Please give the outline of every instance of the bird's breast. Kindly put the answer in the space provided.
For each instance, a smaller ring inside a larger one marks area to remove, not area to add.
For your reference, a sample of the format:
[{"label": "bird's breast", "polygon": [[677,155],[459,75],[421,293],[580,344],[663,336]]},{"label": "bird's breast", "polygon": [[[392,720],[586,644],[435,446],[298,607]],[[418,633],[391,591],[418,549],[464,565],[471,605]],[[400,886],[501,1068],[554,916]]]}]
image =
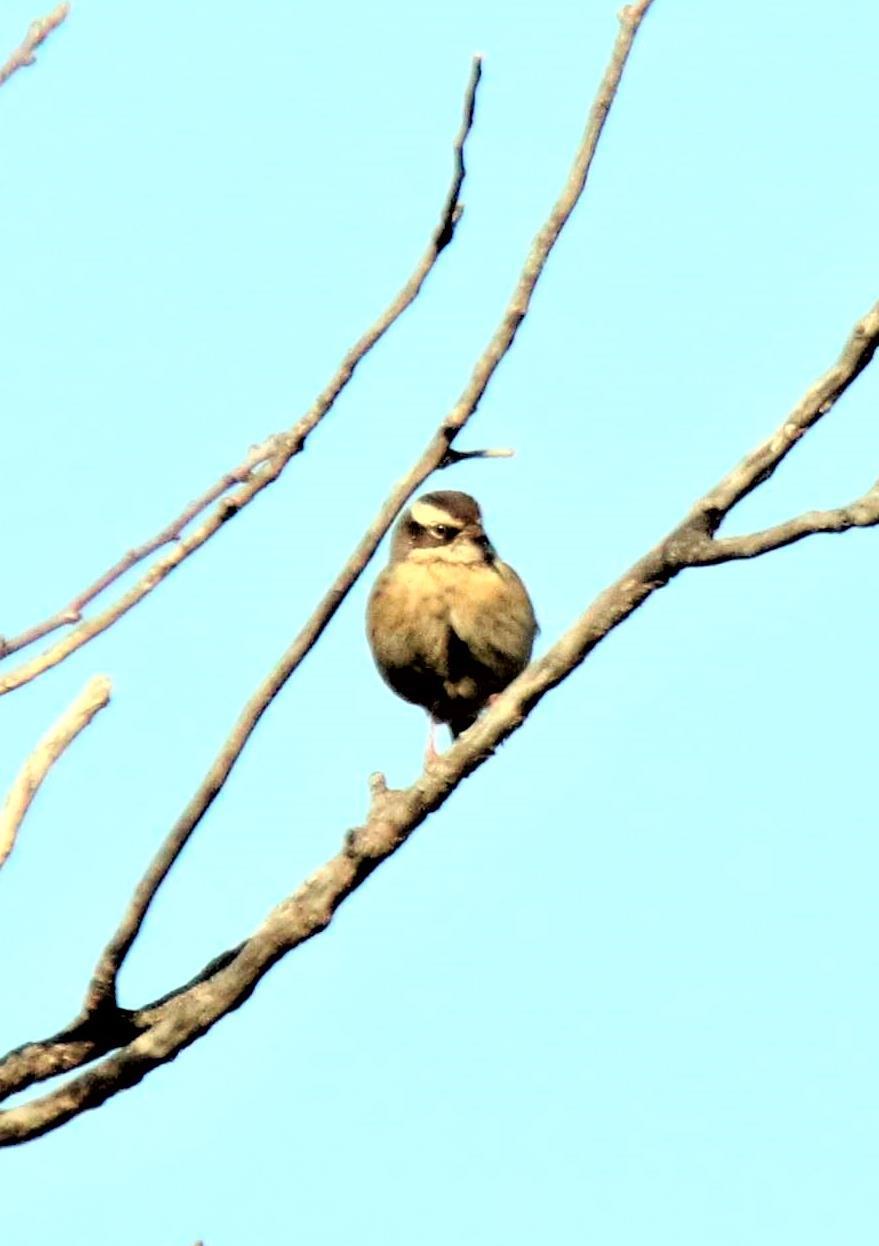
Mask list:
[{"label": "bird's breast", "polygon": [[455,562],[437,558],[431,560],[406,560],[387,569],[383,576],[382,593],[388,597],[388,603],[400,617],[434,618],[448,622],[453,611],[465,606],[477,612],[487,607],[493,608],[505,593],[505,582],[494,565],[474,562]]},{"label": "bird's breast", "polygon": [[374,658],[384,678],[400,696],[426,707],[437,719],[462,726],[471,722],[490,695],[503,689],[528,662],[536,628],[529,596],[516,573],[503,562],[454,562],[440,558],[406,559],[390,564],[377,580],[368,605],[368,635]]}]

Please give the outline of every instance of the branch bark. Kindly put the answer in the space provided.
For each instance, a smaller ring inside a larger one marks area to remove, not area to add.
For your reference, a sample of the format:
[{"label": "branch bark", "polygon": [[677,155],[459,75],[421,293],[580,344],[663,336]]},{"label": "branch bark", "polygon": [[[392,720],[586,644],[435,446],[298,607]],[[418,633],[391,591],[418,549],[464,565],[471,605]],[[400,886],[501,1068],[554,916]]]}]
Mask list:
[{"label": "branch bark", "polygon": [[32,644],[64,626],[81,621],[83,611],[90,603],[141,561],[164,546],[178,541],[186,527],[214,502],[237,484],[244,484],[250,479],[255,468],[271,459],[275,446],[275,438],[271,437],[265,442],[251,449],[240,464],[222,477],[184,509],[175,519],[141,545],[130,550],[89,586],[70,601],[66,607],[13,637],[8,638],[0,637],[0,660]]},{"label": "branch bark", "polygon": [[36,50],[46,39],[68,16],[71,6],[67,3],[61,3],[46,16],[31,23],[24,40],[0,68],[0,87],[17,71],[34,64]]},{"label": "branch bark", "polygon": [[807,512],[768,529],[749,534],[712,541],[701,561],[706,564],[753,558],[794,543],[813,535],[845,532],[854,527],[871,527],[879,524],[879,481],[870,490],[850,504],[832,510]]},{"label": "branch bark", "polygon": [[836,403],[873,359],[879,344],[879,303],[876,303],[854,326],[837,360],[807,391],[774,433],[743,459],[694,505],[679,531],[685,543],[687,565],[695,566],[753,557],[821,532],[842,532],[854,526],[873,526],[876,522],[876,485],[850,505],[829,512],[809,512],[763,532],[720,539],[714,535],[734,507],[769,478],[808,431],[830,412]]},{"label": "branch bark", "polygon": [[58,721],[52,726],[27,759],[11,787],[0,815],[0,869],[5,864],[15,844],[18,831],[28,808],[51,767],[73,740],[109,702],[111,691],[110,680],[104,676],[94,676]]}]

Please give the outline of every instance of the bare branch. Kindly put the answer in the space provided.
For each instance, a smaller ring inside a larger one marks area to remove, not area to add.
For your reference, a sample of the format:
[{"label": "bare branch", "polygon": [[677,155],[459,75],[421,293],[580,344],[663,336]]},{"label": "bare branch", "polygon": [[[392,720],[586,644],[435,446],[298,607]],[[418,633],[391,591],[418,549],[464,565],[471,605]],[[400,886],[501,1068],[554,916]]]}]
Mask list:
[{"label": "bare branch", "polygon": [[454,142],[454,154],[455,164],[453,180],[448,193],[439,224],[433,237],[437,255],[445,248],[452,239],[455,226],[463,212],[463,206],[458,203],[466,174],[466,169],[464,157],[466,141],[474,122],[476,93],[482,73],[482,57],[477,53],[472,60],[471,75],[466,92],[461,126]]},{"label": "bare branch", "polygon": [[[474,119],[477,88],[481,77],[481,57],[474,58],[466,90],[462,123],[453,145],[455,164],[452,182],[431,240],[416,269],[389,306],[345,355],[332,379],[305,415],[287,432],[276,435],[250,453],[239,466],[223,476],[175,520],[154,537],[128,553],[65,608],[9,641],[0,640],[0,659],[71,622],[79,622],[83,607],[160,546],[175,542],[175,547],[153,564],[140,580],[112,605],[65,636],[42,654],[0,678],[0,695],[12,691],[50,669],[111,626],[152,591],[168,575],[283,472],[289,461],[303,450],[309,436],[332,407],[365,356],[414,301],[442,251],[449,245],[463,210],[458,200],[465,175],[464,150]],[[184,528],[220,496],[220,504],[202,524],[185,538],[181,535]],[[238,483],[241,487],[233,494],[221,496]]]},{"label": "bare branch", "polygon": [[4,84],[15,72],[34,63],[36,50],[45,40],[51,32],[65,20],[70,11],[70,5],[62,2],[46,16],[31,23],[26,36],[21,44],[0,68],[0,87]]},{"label": "bare branch", "polygon": [[606,117],[614,98],[640,21],[652,0],[646,0],[622,11],[620,29],[610,60],[589,113],[586,129],[567,181],[547,221],[534,240],[501,323],[474,368],[471,378],[452,411],[447,415],[415,466],[399,481],[326,594],[284,655],[246,704],[209,771],[170,832],[140,882],[118,928],[102,954],[87,992],[86,1011],[106,1008],[115,997],[117,976],[158,890],[186,843],[218,794],[264,712],[322,634],[362,572],[408,498],[430,474],[448,460],[451,443],[473,415],[497,367],[508,352],[530,305],[531,297],[551,251],[583,191]]},{"label": "bare branch", "polygon": [[879,524],[879,481],[867,493],[849,505],[832,510],[807,512],[768,529],[745,535],[713,540],[700,561],[706,564],[753,558],[794,543],[812,535],[844,532],[854,527],[871,527]]},{"label": "bare branch", "polygon": [[26,1043],[8,1052],[0,1062],[0,1102],[40,1082],[81,1067],[132,1041],[180,998],[199,983],[207,981],[236,958],[243,944],[213,958],[190,980],[138,1010],[130,1010],[110,1006],[97,1013],[82,1013],[61,1031],[45,1039]]},{"label": "bare branch", "polygon": [[14,846],[19,827],[36,793],[51,767],[72,741],[91,721],[97,712],[108,704],[111,691],[110,680],[104,676],[94,676],[77,698],[45,735],[27,759],[12,785],[0,814],[0,869],[4,865]]},{"label": "bare branch", "polygon": [[117,1048],[123,1046],[135,1036],[136,1031],[124,1022],[124,1015],[120,1009],[118,1019],[107,1014],[101,1018],[100,1026],[79,1017],[71,1026],[45,1040],[27,1043],[9,1052],[0,1063],[0,1101],[37,1083],[79,1068]]},{"label": "bare branch", "polygon": [[0,659],[8,656],[65,625],[79,622],[86,606],[138,563],[163,546],[177,541],[186,527],[224,493],[236,485],[247,482],[256,467],[270,459],[275,452],[276,437],[270,437],[266,442],[252,448],[240,465],[222,477],[204,493],[192,502],[168,525],[145,543],[131,550],[60,611],[16,636],[8,639],[0,637]]},{"label": "bare branch", "polygon": [[837,401],[870,363],[879,344],[879,302],[854,327],[837,361],[806,393],[775,432],[748,455],[696,504],[691,516],[706,519],[709,533],[713,533],[733,507],[756,488],[770,478],[778,466],[805,433],[830,411]]}]

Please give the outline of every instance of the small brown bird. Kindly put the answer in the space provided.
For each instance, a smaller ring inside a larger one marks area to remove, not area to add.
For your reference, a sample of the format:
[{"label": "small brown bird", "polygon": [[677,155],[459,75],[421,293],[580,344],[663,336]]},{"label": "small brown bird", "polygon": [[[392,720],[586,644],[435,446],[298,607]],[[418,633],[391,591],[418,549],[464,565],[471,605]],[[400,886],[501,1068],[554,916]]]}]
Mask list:
[{"label": "small brown bird", "polygon": [[[402,698],[426,708],[433,722],[447,722],[454,738],[473,724],[487,700],[504,689],[529,662],[537,626],[530,598],[518,574],[498,557],[484,530],[479,506],[471,496],[454,490],[425,493],[400,517],[394,533],[389,564],[378,578],[370,596],[367,613],[368,640],[377,666],[386,683]],[[433,755],[432,738],[427,755]]]}]

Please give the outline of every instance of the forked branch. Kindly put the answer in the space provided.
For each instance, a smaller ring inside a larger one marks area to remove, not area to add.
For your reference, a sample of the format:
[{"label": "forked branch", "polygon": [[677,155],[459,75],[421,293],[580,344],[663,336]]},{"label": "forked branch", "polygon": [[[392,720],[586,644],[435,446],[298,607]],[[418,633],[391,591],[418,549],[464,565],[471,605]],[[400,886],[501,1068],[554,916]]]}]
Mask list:
[{"label": "forked branch", "polygon": [[807,431],[828,414],[838,400],[871,362],[879,344],[879,304],[875,304],[854,326],[835,364],[823,374],[803,396],[776,431],[738,464],[699,502],[694,510],[707,517],[714,531],[734,506],[770,477]]},{"label": "forked branch", "polygon": [[756,557],[799,541],[811,535],[841,533],[856,527],[871,527],[879,524],[879,481],[861,497],[848,505],[828,511],[807,512],[768,529],[753,533],[713,541],[712,558],[705,558],[706,562],[722,562]]}]

